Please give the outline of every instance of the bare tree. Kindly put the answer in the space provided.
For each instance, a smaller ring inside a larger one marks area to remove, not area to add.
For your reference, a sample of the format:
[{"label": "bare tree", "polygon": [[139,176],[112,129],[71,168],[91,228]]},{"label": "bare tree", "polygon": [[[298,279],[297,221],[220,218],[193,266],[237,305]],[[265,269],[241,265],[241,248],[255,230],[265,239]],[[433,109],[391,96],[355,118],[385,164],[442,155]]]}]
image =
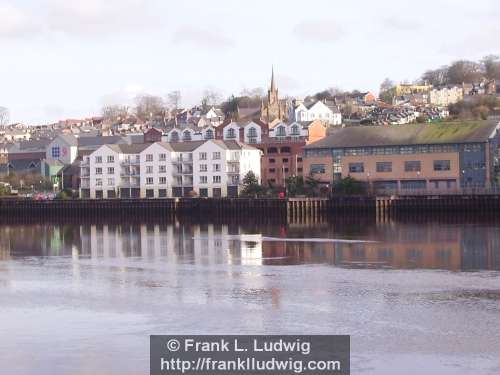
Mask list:
[{"label": "bare tree", "polygon": [[137,117],[144,121],[153,119],[155,117],[164,117],[165,115],[166,107],[164,101],[161,97],[156,96],[147,94],[137,96],[135,110]]},{"label": "bare tree", "polygon": [[382,83],[381,82],[380,88],[380,92],[384,92],[389,90],[393,88],[395,85],[395,84],[391,79],[387,78],[386,77]]},{"label": "bare tree", "polygon": [[496,55],[489,55],[484,57],[481,61],[481,63],[483,66],[485,76],[489,79],[493,79],[500,80],[500,57]]},{"label": "bare tree", "polygon": [[449,67],[447,66],[442,66],[441,68],[428,70],[421,76],[420,82],[425,84],[426,83],[437,87],[445,85],[449,83],[449,73],[448,75]]},{"label": "bare tree", "polygon": [[265,94],[264,89],[257,87],[258,88],[248,89],[244,89],[240,92],[240,96],[245,97],[256,98],[260,98],[264,96]]},{"label": "bare tree", "polygon": [[394,98],[395,92],[394,87],[395,89],[395,83],[387,77],[381,84],[380,86],[379,95],[380,100],[390,104]]},{"label": "bare tree", "polygon": [[0,126],[4,126],[8,125],[10,118],[10,114],[8,108],[0,106]]},{"label": "bare tree", "polygon": [[181,102],[181,92],[178,90],[174,90],[167,94],[167,102],[171,109],[178,109]]},{"label": "bare tree", "polygon": [[128,108],[127,106],[119,105],[107,105],[109,106],[104,106],[101,111],[102,116],[104,121],[109,122],[114,122],[125,119],[127,117],[128,113]]},{"label": "bare tree", "polygon": [[201,104],[204,110],[206,110],[211,106],[217,105],[220,102],[221,98],[221,94],[218,92],[214,90],[208,89],[206,89],[203,93]]},{"label": "bare tree", "polygon": [[475,82],[482,77],[481,68],[480,64],[472,61],[464,60],[460,60],[451,64],[448,70],[448,83],[453,84],[471,83]]}]

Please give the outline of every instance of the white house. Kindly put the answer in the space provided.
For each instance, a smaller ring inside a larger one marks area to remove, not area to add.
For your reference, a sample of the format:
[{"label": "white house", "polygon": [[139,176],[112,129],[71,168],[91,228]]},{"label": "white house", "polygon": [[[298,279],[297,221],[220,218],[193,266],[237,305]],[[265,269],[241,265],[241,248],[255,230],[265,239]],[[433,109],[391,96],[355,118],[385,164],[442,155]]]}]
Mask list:
[{"label": "white house", "polygon": [[320,120],[332,125],[341,125],[342,121],[342,117],[340,111],[336,108],[331,108],[321,101],[316,101],[316,102],[306,105],[303,103],[299,103],[290,109],[289,118],[292,121],[301,122],[305,122],[309,121]]},{"label": "white house", "polygon": [[277,124],[273,127],[269,129],[269,138],[278,140],[280,139],[307,138],[308,134],[308,128],[299,123],[294,121],[288,124],[283,122]]}]

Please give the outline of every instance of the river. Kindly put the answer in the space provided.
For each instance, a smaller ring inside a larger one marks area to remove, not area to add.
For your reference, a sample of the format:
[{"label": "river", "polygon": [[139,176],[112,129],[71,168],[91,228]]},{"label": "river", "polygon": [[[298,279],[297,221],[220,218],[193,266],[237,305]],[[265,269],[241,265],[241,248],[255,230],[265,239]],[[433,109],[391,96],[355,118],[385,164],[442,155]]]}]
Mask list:
[{"label": "river", "polygon": [[500,220],[459,217],[438,217],[379,221],[360,218],[289,224],[260,219],[214,223],[127,219],[90,221],[9,223],[4,220],[0,226],[0,373],[23,375],[67,374],[84,375],[109,374],[146,374],[149,370],[149,334],[351,334],[351,374],[500,374]]}]

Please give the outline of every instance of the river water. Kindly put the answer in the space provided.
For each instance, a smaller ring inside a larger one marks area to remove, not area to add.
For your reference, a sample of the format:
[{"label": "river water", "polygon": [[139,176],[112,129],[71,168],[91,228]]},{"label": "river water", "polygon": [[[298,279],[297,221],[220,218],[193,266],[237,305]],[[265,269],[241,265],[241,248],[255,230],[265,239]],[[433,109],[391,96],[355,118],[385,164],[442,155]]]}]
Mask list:
[{"label": "river water", "polygon": [[146,222],[125,218],[97,222],[43,223],[1,223],[0,228],[0,374],[51,374],[149,374],[149,334],[351,334],[351,374],[500,374],[500,221],[441,216],[436,218],[377,221],[358,218],[286,225],[257,218],[251,221],[209,224],[159,220]]}]

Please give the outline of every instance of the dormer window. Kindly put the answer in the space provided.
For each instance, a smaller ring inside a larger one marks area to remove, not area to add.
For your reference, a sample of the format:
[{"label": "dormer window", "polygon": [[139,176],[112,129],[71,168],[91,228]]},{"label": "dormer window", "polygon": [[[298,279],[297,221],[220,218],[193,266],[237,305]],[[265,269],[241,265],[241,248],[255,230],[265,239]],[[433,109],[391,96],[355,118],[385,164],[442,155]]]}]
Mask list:
[{"label": "dormer window", "polygon": [[277,129],[277,134],[275,134],[279,137],[285,137],[286,135],[286,128],[283,126],[279,126]]}]

